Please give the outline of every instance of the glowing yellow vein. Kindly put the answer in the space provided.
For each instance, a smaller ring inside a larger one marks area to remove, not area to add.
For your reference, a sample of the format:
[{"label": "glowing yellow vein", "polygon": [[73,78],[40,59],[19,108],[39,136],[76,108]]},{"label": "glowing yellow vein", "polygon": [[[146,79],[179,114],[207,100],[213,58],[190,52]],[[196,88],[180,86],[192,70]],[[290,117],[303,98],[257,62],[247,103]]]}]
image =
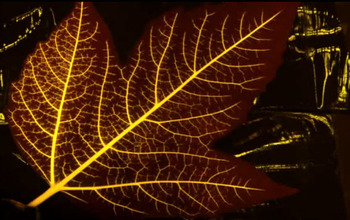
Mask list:
[{"label": "glowing yellow vein", "polygon": [[[79,36],[80,34],[80,30],[82,21],[83,13],[83,3],[81,3],[81,9],[79,23],[77,32],[77,36],[75,40],[75,45],[72,57],[71,58],[70,65],[66,81],[65,83],[60,105],[58,112],[55,130],[53,137],[52,144],[51,156],[50,167],[50,184],[53,185],[55,184],[54,167],[55,169],[55,158],[56,144],[59,131],[60,124],[63,107],[65,100],[65,98],[68,87],[70,76],[71,75],[75,57],[77,49]],[[59,51],[58,49],[57,47],[57,51]]]}]

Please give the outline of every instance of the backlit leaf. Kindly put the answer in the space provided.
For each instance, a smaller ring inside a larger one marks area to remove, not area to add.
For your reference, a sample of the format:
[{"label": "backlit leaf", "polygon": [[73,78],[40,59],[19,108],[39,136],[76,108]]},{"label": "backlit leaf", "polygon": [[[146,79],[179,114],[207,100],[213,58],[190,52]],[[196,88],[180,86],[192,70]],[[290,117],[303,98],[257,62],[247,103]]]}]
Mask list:
[{"label": "backlit leaf", "polygon": [[62,191],[91,204],[106,213],[113,210],[117,216],[182,216],[186,217],[209,216],[292,194],[295,190],[273,182],[264,174],[245,162],[210,148],[212,142],[243,122],[257,94],[264,90],[266,83],[273,78],[275,71],[281,62],[286,40],[296,12],[296,4],[278,3],[226,3],[216,6],[206,5],[192,12],[174,11],[153,22],[135,49],[127,65],[120,66],[108,29],[90,3],[77,3],[73,11],[51,35],[49,41],[40,43],[26,61],[20,79],[12,85],[10,105],[8,109],[9,121],[13,135],[27,162],[33,166],[50,185],[48,190],[31,202],[29,206],[37,206],[56,193]]}]

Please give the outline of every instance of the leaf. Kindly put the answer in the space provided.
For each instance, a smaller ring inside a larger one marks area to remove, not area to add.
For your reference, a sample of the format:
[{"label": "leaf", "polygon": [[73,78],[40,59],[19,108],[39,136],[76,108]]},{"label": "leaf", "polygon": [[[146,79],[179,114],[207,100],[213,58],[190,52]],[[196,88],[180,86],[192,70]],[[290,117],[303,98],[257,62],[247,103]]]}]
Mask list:
[{"label": "leaf", "polygon": [[182,216],[192,218],[199,216],[214,216],[227,211],[249,206],[263,201],[293,194],[296,190],[273,182],[264,174],[259,172],[252,166],[234,157],[210,149],[211,142],[243,122],[256,96],[272,78],[282,59],[282,54],[296,11],[296,3],[226,3],[216,6],[206,5],[192,12],[173,11],[153,23],[140,41],[127,65],[123,67],[119,66],[117,56],[108,29],[90,3],[76,3],[76,7],[51,35],[49,41],[39,43],[26,61],[20,79],[11,86],[11,99],[8,109],[9,123],[16,142],[28,162],[49,184],[50,188],[31,202],[28,206],[37,206],[56,193],[61,191],[97,207],[103,213],[113,210],[118,217],[126,215],[155,217],[166,216]]}]

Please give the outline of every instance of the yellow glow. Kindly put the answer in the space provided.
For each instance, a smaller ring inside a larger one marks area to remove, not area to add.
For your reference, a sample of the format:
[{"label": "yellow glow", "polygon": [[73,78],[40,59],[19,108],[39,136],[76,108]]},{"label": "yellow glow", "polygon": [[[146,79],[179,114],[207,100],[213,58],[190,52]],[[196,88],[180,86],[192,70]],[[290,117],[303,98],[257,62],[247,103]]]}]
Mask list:
[{"label": "yellow glow", "polygon": [[[0,48],[0,53],[1,53],[15,46],[21,41],[27,38],[29,34],[31,34],[36,28],[40,23],[41,21],[40,17],[41,17],[43,9],[40,7],[36,8],[35,8],[21,15],[15,17],[11,19],[11,21],[15,21],[17,23],[23,21],[29,17],[31,18],[31,23],[29,27],[30,28],[26,28],[25,32],[19,35],[18,36],[16,40],[10,43],[6,43],[2,45],[2,48]],[[37,14],[39,18],[38,20],[34,22],[33,17],[36,13]],[[6,24],[4,24],[4,27],[6,27]]]}]

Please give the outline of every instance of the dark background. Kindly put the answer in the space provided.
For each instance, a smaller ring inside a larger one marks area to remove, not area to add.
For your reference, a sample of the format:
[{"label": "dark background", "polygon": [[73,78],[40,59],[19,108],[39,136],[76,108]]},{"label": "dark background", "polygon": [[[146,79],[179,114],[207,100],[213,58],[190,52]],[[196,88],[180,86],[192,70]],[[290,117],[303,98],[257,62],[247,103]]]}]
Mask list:
[{"label": "dark background", "polygon": [[[339,162],[340,176],[341,183],[343,187],[343,193],[345,201],[348,220],[350,217],[350,158],[350,126],[350,115],[347,111],[347,113],[342,113],[334,114],[334,119],[336,135],[335,135],[337,143],[336,146],[337,146],[336,153]],[[339,17],[343,27],[344,38],[348,52],[350,50],[350,3],[348,2],[334,2]]]}]

